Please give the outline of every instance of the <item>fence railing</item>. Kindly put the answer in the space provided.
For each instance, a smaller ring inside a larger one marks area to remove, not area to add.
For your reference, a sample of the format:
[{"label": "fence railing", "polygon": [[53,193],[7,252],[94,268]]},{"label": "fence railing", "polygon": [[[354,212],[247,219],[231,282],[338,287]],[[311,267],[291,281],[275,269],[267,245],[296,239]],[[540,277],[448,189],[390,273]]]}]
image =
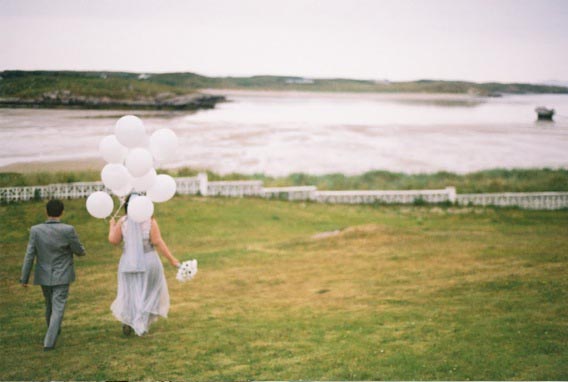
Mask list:
[{"label": "fence railing", "polygon": [[256,181],[212,181],[207,183],[207,196],[229,196],[233,197],[252,196],[257,196],[261,194],[262,190],[262,181]]},{"label": "fence railing", "polygon": [[447,188],[443,190],[414,190],[392,191],[363,190],[349,191],[316,191],[313,199],[318,202],[329,203],[360,204],[371,204],[375,203],[394,204],[432,203],[454,202],[455,189],[451,188]]},{"label": "fence railing", "polygon": [[[255,196],[271,199],[277,199],[295,201],[311,201],[320,203],[343,204],[410,204],[443,203],[462,205],[489,206],[513,206],[528,209],[554,210],[568,208],[568,192],[501,193],[475,194],[457,194],[454,187],[437,190],[401,190],[395,191],[369,190],[320,191],[314,186],[278,187],[263,187],[262,181],[253,180],[231,181],[208,181],[207,174],[201,173],[194,177],[183,177],[175,178],[177,186],[177,193],[187,195],[220,196],[234,197]],[[100,182],[79,182],[38,186],[0,188],[0,202],[5,203],[53,198],[68,199],[87,198],[92,192],[105,190],[111,192]]]},{"label": "fence railing", "polygon": [[279,199],[296,201],[297,200],[315,200],[315,195],[318,189],[314,186],[298,186],[294,187],[284,187],[262,188],[261,196],[270,199]]},{"label": "fence railing", "polygon": [[568,192],[535,192],[533,193],[498,193],[476,194],[463,194],[457,195],[456,201],[458,205],[502,206],[513,206],[526,209],[553,210],[568,208]]},{"label": "fence railing", "polygon": [[12,187],[4,188],[0,188],[0,202],[6,202],[37,200],[51,198],[70,199],[85,198],[95,191],[101,191],[106,189],[102,182],[80,182],[78,183],[74,183],[54,184],[42,186]]}]

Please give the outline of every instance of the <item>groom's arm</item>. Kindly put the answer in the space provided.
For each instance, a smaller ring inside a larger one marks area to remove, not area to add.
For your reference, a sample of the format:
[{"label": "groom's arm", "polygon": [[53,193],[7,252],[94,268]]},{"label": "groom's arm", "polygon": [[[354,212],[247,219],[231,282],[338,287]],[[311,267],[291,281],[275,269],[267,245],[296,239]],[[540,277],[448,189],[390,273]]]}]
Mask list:
[{"label": "groom's arm", "polygon": [[20,282],[23,286],[27,286],[34,259],[37,254],[35,242],[36,240],[36,235],[33,229],[30,232],[30,236],[22,268]]},{"label": "groom's arm", "polygon": [[76,231],[72,226],[70,230],[68,235],[70,242],[70,247],[73,253],[79,256],[83,256],[86,254],[85,249],[81,242],[80,241]]}]

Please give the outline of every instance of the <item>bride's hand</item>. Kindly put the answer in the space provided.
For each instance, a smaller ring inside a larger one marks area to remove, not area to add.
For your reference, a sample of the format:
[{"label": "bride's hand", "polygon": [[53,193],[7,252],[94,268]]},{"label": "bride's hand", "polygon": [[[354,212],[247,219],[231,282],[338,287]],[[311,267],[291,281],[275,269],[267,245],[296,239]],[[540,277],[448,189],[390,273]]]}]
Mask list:
[{"label": "bride's hand", "polygon": [[174,267],[179,268],[181,264],[179,261],[180,260],[175,259],[177,260],[175,260],[171,263]]},{"label": "bride's hand", "polygon": [[119,216],[118,219],[115,217],[111,217],[109,221],[110,227],[113,228],[121,224],[122,224],[122,217]]}]

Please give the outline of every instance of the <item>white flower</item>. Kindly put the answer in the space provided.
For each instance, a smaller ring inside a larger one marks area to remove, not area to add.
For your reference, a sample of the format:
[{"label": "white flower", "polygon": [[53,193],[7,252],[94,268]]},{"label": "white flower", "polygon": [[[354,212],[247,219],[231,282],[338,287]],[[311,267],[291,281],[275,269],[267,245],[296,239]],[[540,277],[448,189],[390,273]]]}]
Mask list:
[{"label": "white flower", "polygon": [[193,259],[195,260],[186,261],[182,263],[178,269],[177,276],[176,274],[176,279],[181,282],[185,282],[192,279],[196,274],[198,269],[197,266],[197,260]]}]

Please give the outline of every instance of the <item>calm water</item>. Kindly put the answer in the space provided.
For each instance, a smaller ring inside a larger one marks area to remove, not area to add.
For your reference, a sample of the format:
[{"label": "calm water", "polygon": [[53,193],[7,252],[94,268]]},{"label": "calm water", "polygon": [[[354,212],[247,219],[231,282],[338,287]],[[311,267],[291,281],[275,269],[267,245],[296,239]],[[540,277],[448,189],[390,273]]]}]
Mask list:
[{"label": "calm water", "polygon": [[[139,112],[149,130],[167,126],[177,132],[181,145],[177,160],[163,165],[167,167],[187,166],[210,169],[219,172],[265,173],[279,175],[295,172],[321,173],[338,172],[352,174],[374,169],[409,172],[430,172],[442,170],[465,172],[498,167],[512,168],[559,167],[568,168],[568,95],[512,96],[486,99],[460,96],[273,93],[235,92],[229,95],[231,102],[219,105],[216,109],[194,113],[166,112],[161,113]],[[0,166],[22,162],[85,159],[98,157],[98,141],[111,131],[116,119],[129,112],[68,110],[0,109],[0,139],[4,143],[0,156]],[[557,113],[554,123],[537,123],[534,108],[541,105],[555,108]]]}]

